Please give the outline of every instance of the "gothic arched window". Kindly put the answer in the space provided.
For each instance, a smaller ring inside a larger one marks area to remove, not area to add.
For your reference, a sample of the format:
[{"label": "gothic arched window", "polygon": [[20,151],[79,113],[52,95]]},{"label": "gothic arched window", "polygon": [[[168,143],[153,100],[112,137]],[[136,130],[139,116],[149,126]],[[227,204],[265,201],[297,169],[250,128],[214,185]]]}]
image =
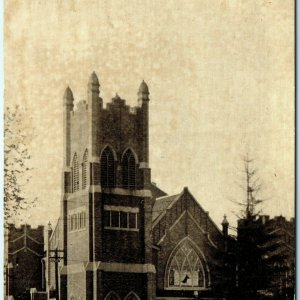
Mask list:
[{"label": "gothic arched window", "polygon": [[110,291],[106,296],[104,300],[121,300],[121,299],[118,294],[113,291]]},{"label": "gothic arched window", "polygon": [[115,187],[115,162],[113,153],[110,147],[107,146],[102,152],[100,164],[101,164],[101,186],[104,187]]},{"label": "gothic arched window", "polygon": [[136,186],[136,161],[133,153],[129,148],[124,154],[122,160],[123,183],[123,187],[129,189],[134,189]]},{"label": "gothic arched window", "polygon": [[85,152],[83,156],[82,167],[82,189],[85,189],[87,185],[87,172],[88,156],[88,150],[85,150]]},{"label": "gothic arched window", "polygon": [[135,293],[131,291],[125,298],[124,300],[140,300],[140,299]]},{"label": "gothic arched window", "polygon": [[176,252],[172,259],[168,269],[168,286],[171,287],[177,288],[179,287],[183,289],[192,287],[203,288],[205,287],[205,279],[204,270],[202,264],[198,255],[194,249],[193,249],[188,241],[184,241]]},{"label": "gothic arched window", "polygon": [[77,154],[75,153],[73,158],[72,165],[72,187],[73,192],[75,192],[79,190],[79,167],[78,163]]}]

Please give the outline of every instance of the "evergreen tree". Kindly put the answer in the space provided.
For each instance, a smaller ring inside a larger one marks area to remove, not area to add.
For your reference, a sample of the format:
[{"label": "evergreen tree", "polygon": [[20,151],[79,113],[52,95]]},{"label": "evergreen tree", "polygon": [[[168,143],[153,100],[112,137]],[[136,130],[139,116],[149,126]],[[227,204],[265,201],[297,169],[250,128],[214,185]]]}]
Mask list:
[{"label": "evergreen tree", "polygon": [[[257,174],[257,170],[253,166],[253,160],[248,157],[248,154],[243,160],[244,167],[245,183],[243,187],[246,193],[244,200],[236,202],[242,209],[241,209],[238,221],[237,236],[237,282],[238,280],[237,298],[242,299],[259,299],[263,295],[268,293],[270,276],[269,278],[268,274],[273,271],[270,270],[272,264],[268,264],[266,257],[266,253],[268,252],[267,243],[272,244],[271,241],[274,237],[267,233],[265,223],[265,216],[261,216],[261,205],[265,199],[260,199],[260,193],[262,186],[261,181]],[[272,247],[276,247],[273,243]]]}]

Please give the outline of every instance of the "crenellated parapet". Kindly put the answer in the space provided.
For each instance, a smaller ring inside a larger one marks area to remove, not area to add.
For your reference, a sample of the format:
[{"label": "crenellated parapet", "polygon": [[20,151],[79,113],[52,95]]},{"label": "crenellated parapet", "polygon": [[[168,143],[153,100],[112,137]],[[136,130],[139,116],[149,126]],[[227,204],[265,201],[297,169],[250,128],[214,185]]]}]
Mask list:
[{"label": "crenellated parapet", "polygon": [[[121,98],[117,93],[104,108],[102,99],[100,96],[100,86],[99,79],[94,71],[90,77],[87,86],[87,100],[81,100],[74,105],[75,99],[69,86],[64,93],[64,151],[65,155],[64,166],[64,188],[67,193],[72,192],[72,186],[75,183],[72,180],[72,173],[75,156],[79,165],[78,177],[80,182],[82,176],[80,169],[83,160],[83,156],[88,152],[88,166],[93,169],[87,175],[87,182],[92,185],[98,185],[98,176],[101,172],[100,163],[100,157],[105,147],[109,145],[116,156],[116,183],[120,186],[122,168],[121,163],[124,153],[129,149],[133,152],[136,159],[137,169],[137,182],[139,186],[144,187],[146,182],[150,183],[149,154],[149,132],[148,128],[149,116],[149,90],[147,85],[144,80],[140,85],[137,94],[137,105],[133,107],[126,104],[126,100]],[[92,177],[93,172],[97,173]],[[75,181],[76,190],[77,185]]]}]

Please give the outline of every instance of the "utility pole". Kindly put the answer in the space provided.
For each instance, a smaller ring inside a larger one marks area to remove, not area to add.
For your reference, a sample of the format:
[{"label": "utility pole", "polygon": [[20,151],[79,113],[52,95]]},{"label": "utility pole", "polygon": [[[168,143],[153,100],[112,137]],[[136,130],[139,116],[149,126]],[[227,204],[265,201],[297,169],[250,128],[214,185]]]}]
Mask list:
[{"label": "utility pole", "polygon": [[45,253],[45,274],[46,285],[47,299],[48,300],[50,295],[50,258],[49,260],[50,252],[49,254],[50,246],[50,238],[53,231],[52,230],[51,224],[49,221],[47,231],[47,237],[46,242],[47,240],[46,248],[47,246]]},{"label": "utility pole", "polygon": [[[58,264],[60,261],[60,260],[64,258],[64,251],[62,250],[58,250],[57,248],[54,250],[49,250],[49,257],[50,261],[54,262],[55,264],[55,282],[56,290],[55,294],[57,295],[54,297],[58,300],[59,298],[59,282],[58,277],[59,279],[58,268]],[[61,254],[62,254],[62,256],[58,255]],[[52,256],[51,254],[52,252]]]}]

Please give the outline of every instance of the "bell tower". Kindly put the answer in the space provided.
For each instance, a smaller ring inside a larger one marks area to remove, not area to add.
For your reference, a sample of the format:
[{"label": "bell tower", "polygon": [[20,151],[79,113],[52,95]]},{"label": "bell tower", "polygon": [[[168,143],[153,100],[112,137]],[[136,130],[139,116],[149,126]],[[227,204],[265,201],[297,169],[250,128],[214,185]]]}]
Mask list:
[{"label": "bell tower", "polygon": [[77,291],[78,282],[85,287],[84,293],[81,297],[85,299],[104,299],[109,295],[116,294],[123,299],[128,295],[134,294],[141,299],[155,299],[155,268],[152,262],[152,241],[151,237],[153,200],[150,188],[151,180],[151,171],[149,167],[149,88],[144,81],[140,84],[137,95],[137,106],[131,107],[117,94],[104,108],[103,101],[100,97],[100,84],[97,76],[94,71],[90,77],[88,83],[87,101],[79,101],[74,110],[74,96],[68,87],[64,97],[64,182],[63,211],[66,264],[62,271],[67,287],[63,296],[68,298],[83,291]]}]

